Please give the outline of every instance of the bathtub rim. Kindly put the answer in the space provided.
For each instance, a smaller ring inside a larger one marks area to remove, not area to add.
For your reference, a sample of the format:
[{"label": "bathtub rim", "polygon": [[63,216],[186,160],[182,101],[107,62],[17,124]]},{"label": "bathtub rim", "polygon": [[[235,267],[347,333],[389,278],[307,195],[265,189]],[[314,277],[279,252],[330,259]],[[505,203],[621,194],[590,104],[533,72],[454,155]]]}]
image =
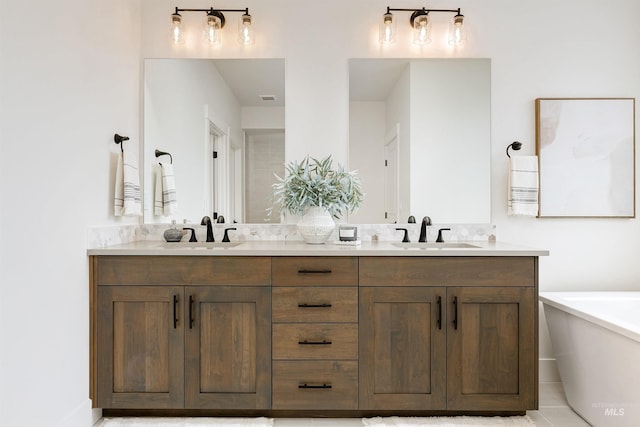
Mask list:
[{"label": "bathtub rim", "polygon": [[600,297],[613,296],[618,297],[631,296],[640,299],[640,291],[547,291],[539,293],[539,299],[542,303],[558,309],[590,322],[640,343],[640,325],[631,325],[627,322],[600,317],[585,311],[572,305],[567,299],[573,297]]}]

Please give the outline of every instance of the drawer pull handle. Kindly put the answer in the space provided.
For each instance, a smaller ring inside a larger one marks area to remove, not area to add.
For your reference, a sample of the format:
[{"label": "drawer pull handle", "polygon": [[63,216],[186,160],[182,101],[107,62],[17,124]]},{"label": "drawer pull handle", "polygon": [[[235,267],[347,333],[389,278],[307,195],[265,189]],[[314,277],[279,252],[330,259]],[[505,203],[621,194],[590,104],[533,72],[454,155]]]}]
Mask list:
[{"label": "drawer pull handle", "polygon": [[301,303],[297,305],[300,308],[331,308],[332,306],[332,304],[327,303],[317,304],[313,304]]},{"label": "drawer pull handle", "polygon": [[322,269],[318,270],[306,269],[301,269],[297,271],[300,274],[328,274],[332,273],[332,270],[330,269]]},{"label": "drawer pull handle", "polygon": [[300,389],[330,389],[333,387],[331,386],[333,385],[324,383],[324,384],[313,385],[305,383],[298,385],[299,390]]},{"label": "drawer pull handle", "polygon": [[305,340],[301,341],[298,341],[298,344],[301,345],[331,345],[332,343],[332,341],[328,340],[316,341],[312,341]]}]

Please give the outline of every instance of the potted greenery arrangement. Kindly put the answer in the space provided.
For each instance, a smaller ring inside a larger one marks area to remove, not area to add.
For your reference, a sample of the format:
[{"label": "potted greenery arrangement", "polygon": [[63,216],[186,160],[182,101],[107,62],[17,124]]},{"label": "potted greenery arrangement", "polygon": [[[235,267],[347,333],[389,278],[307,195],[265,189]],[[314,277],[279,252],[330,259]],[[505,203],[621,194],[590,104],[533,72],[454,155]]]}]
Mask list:
[{"label": "potted greenery arrangement", "polygon": [[286,174],[283,178],[276,175],[277,182],[272,185],[272,190],[273,203],[280,206],[280,210],[292,215],[301,215],[302,219],[298,223],[298,231],[306,242],[320,244],[325,242],[335,228],[334,218],[339,218],[346,212],[352,212],[358,209],[364,197],[360,187],[360,181],[356,171],[347,171],[340,165],[333,169],[331,155],[319,161],[308,156],[300,162],[293,161],[286,165]]}]

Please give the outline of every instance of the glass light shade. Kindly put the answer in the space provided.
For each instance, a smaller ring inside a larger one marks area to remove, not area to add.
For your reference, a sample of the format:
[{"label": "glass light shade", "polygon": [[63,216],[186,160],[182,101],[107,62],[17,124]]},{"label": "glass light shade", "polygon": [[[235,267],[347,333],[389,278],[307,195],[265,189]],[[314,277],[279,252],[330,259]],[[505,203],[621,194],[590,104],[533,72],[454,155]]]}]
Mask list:
[{"label": "glass light shade", "polygon": [[176,13],[171,15],[171,25],[169,35],[171,42],[176,45],[180,45],[185,43],[184,34],[182,27],[182,18],[180,14]]},{"label": "glass light shade", "polygon": [[420,15],[415,18],[413,24],[413,43],[419,45],[425,45],[431,43],[431,23],[427,14],[424,15]]},{"label": "glass light shade", "polygon": [[464,26],[464,16],[459,14],[454,17],[450,23],[449,28],[449,44],[454,46],[458,46],[464,44],[466,40],[466,32]]},{"label": "glass light shade", "polygon": [[218,17],[213,15],[207,14],[204,25],[203,36],[206,42],[213,45],[221,43],[221,35],[222,25],[221,21]]},{"label": "glass light shade", "polygon": [[254,30],[252,24],[252,17],[247,14],[243,14],[239,22],[238,42],[243,45],[250,45],[255,44],[255,35]]},{"label": "glass light shade", "polygon": [[380,25],[379,34],[379,40],[381,44],[390,44],[395,42],[396,36],[396,23],[392,13],[385,13],[383,16],[383,20]]}]

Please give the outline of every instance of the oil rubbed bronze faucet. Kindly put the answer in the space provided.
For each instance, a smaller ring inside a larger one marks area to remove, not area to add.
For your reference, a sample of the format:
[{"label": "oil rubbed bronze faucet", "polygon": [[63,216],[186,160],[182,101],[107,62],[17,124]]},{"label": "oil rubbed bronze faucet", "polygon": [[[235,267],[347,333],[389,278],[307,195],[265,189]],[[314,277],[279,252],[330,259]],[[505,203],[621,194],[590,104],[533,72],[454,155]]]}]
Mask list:
[{"label": "oil rubbed bronze faucet", "polygon": [[209,216],[204,216],[201,221],[201,225],[207,225],[206,242],[215,242],[213,233],[212,222]]},{"label": "oil rubbed bronze faucet", "polygon": [[419,238],[419,242],[427,242],[427,227],[432,225],[431,219],[429,216],[425,216],[422,221],[420,234]]}]

